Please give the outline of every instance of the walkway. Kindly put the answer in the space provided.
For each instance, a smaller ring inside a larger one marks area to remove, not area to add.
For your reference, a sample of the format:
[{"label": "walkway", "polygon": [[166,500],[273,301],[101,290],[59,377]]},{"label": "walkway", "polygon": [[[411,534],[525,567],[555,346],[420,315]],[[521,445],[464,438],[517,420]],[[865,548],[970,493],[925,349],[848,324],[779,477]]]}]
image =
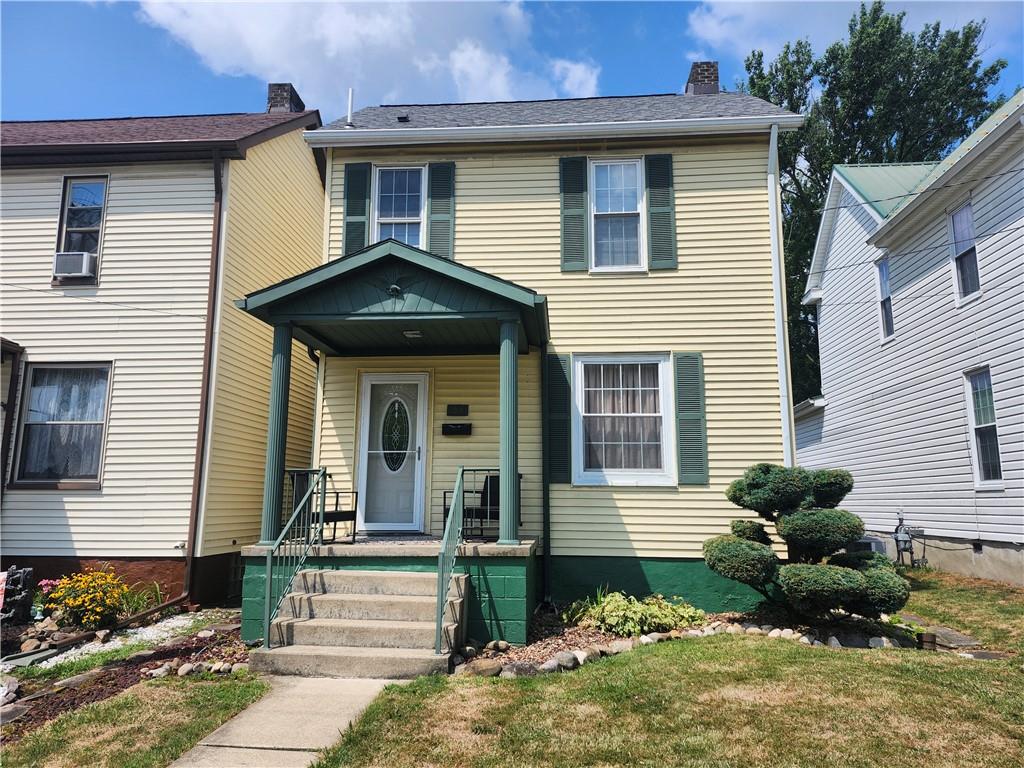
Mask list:
[{"label": "walkway", "polygon": [[200,741],[198,745],[172,764],[172,768],[304,768],[315,761],[320,750],[337,742],[347,727],[391,680],[283,677],[267,677],[272,689],[264,697]]}]

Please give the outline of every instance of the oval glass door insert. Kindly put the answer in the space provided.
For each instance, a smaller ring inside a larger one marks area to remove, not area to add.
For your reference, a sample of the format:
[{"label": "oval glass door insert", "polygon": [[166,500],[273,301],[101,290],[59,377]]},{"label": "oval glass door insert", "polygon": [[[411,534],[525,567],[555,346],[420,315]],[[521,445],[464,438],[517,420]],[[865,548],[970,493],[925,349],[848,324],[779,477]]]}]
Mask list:
[{"label": "oval glass door insert", "polygon": [[385,465],[392,472],[400,471],[405,462],[409,451],[411,428],[408,409],[402,400],[396,397],[389,402],[383,416],[381,431],[381,443]]}]

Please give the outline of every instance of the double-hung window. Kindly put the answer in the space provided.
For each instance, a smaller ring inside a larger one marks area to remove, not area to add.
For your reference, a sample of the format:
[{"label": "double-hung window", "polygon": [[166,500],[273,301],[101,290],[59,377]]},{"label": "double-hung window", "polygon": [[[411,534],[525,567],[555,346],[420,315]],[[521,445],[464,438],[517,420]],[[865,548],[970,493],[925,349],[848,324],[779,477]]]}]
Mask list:
[{"label": "double-hung window", "polygon": [[392,238],[415,247],[421,247],[425,204],[424,183],[425,169],[421,167],[390,168],[382,167],[376,169],[376,204],[374,208],[375,213],[376,241]]},{"label": "double-hung window", "polygon": [[881,326],[881,331],[883,338],[888,338],[894,335],[894,327],[889,272],[889,257],[884,257],[876,263],[877,269],[879,300],[879,310]]},{"label": "double-hung window", "polygon": [[584,355],[575,357],[574,384],[574,482],[583,485],[672,485],[676,483],[672,432],[673,406],[670,384],[669,359],[667,355],[594,356]]},{"label": "double-hung window", "polygon": [[56,257],[54,263],[54,278],[60,278],[68,275],[95,280],[98,256],[102,237],[102,228],[106,203],[107,180],[104,176],[83,178],[68,178],[65,183]]},{"label": "double-hung window", "polygon": [[57,483],[63,481],[99,481],[106,420],[110,373],[110,364],[91,364],[69,365],[31,364],[27,372],[22,415],[19,457],[16,480],[27,483]]},{"label": "double-hung window", "polygon": [[591,271],[617,271],[642,270],[647,266],[644,247],[642,163],[640,159],[616,160],[594,160],[590,161],[591,185],[591,226],[592,236]]},{"label": "double-hung window", "polygon": [[980,279],[978,268],[972,206],[969,201],[950,215],[950,230],[951,230],[958,297],[964,299],[980,291]]},{"label": "double-hung window", "polygon": [[971,450],[976,484],[983,487],[987,484],[998,484],[1002,479],[1001,463],[991,376],[989,368],[984,368],[966,373],[969,423],[971,430]]}]

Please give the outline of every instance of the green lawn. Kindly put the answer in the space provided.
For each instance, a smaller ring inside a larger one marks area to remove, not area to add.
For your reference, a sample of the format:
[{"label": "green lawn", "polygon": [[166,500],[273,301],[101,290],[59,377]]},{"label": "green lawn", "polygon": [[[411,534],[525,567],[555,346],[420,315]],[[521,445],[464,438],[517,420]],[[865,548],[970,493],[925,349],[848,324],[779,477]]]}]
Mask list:
[{"label": "green lawn", "polygon": [[113,697],[61,716],[27,735],[15,745],[4,747],[4,765],[14,768],[77,768],[81,767],[128,768],[157,768],[167,765],[193,746],[203,737],[228,719],[260,698],[270,686],[256,677],[233,675],[229,677],[208,676],[168,679],[141,683]]},{"label": "green lawn", "polygon": [[1013,587],[999,582],[976,579],[934,570],[912,570],[904,574],[912,583],[912,595],[904,611],[969,634],[989,648],[1024,654],[1024,589]]},{"label": "green lawn", "polygon": [[862,651],[813,648],[783,640],[721,635],[663,643],[602,660],[570,673],[515,680],[436,677],[386,689],[338,745],[326,752],[315,768],[338,766],[510,766],[828,766],[859,767],[1018,766],[1024,763],[1024,678],[1019,661],[975,661],[944,654],[905,650]]}]

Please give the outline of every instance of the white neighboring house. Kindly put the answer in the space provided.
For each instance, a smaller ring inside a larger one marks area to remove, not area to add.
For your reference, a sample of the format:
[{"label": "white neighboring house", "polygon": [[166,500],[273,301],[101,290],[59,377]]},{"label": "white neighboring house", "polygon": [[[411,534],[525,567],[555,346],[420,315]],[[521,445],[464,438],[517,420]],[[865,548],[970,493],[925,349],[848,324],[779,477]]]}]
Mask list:
[{"label": "white neighboring house", "polygon": [[1024,92],[1019,92],[940,163],[835,166],[803,302],[817,305],[823,394],[795,406],[798,461],[807,468],[844,467],[853,473],[856,486],[843,505],[863,518],[868,532],[883,535],[888,547],[900,512],[907,525],[923,529],[914,546],[918,558],[925,552],[931,566],[1024,585]]}]

